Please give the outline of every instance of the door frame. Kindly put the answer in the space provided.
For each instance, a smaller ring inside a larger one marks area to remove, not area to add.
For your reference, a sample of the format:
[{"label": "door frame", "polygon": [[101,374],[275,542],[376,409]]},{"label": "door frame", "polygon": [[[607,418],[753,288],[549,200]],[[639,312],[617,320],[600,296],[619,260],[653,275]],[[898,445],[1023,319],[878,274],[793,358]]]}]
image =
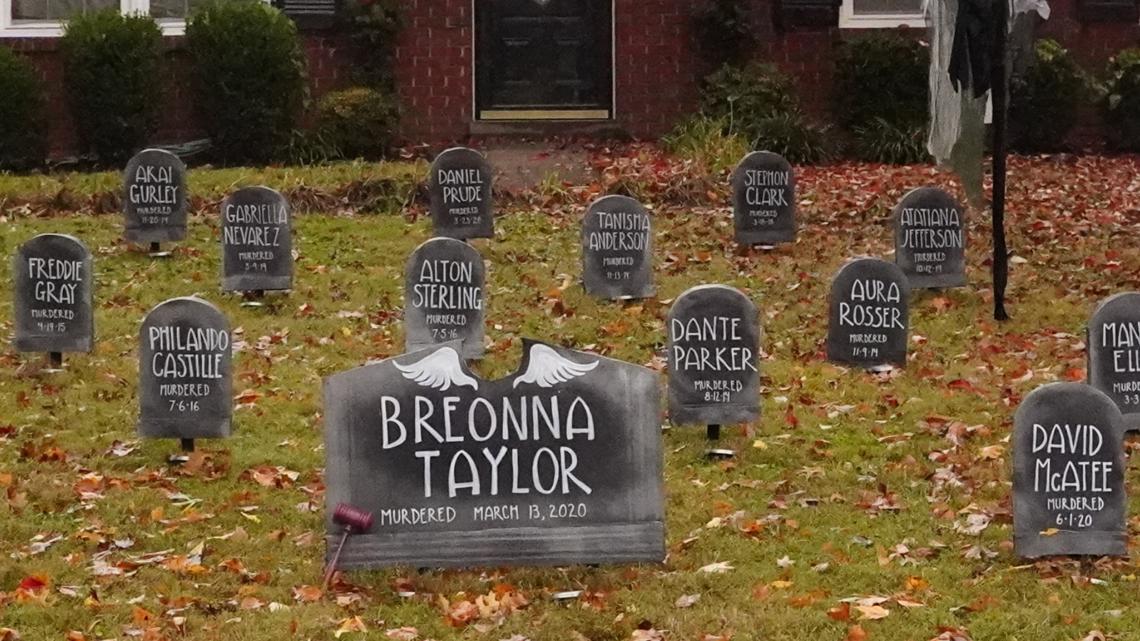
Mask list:
[{"label": "door frame", "polygon": [[478,103],[478,36],[479,26],[476,14],[478,2],[487,0],[471,0],[471,64],[470,68],[472,121],[483,122],[572,121],[614,121],[617,116],[617,69],[616,8],[617,0],[610,0],[610,37],[611,41],[610,72],[611,85],[609,109],[569,109],[547,110],[542,109],[522,110],[488,110],[480,111]]}]

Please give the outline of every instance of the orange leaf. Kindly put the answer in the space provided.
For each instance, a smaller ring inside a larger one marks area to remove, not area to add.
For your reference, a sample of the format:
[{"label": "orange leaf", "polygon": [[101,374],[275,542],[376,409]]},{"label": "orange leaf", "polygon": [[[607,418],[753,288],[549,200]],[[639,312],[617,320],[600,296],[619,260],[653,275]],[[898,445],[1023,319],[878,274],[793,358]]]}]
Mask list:
[{"label": "orange leaf", "polygon": [[865,641],[869,636],[867,632],[863,629],[861,625],[855,624],[856,625],[849,626],[845,641]]}]

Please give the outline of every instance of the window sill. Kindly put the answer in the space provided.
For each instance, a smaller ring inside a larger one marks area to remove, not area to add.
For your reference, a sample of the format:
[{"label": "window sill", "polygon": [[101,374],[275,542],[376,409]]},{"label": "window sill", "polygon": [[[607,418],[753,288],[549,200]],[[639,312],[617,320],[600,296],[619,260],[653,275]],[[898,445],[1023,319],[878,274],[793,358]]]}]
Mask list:
[{"label": "window sill", "polygon": [[[62,22],[29,22],[20,24],[0,27],[0,39],[53,39],[62,37],[64,30]],[[163,36],[183,36],[185,32],[185,21],[158,21]]]},{"label": "window sill", "polygon": [[926,29],[927,25],[923,15],[905,14],[885,14],[881,15],[862,15],[858,16],[840,15],[839,25],[840,29],[893,29],[902,27]]}]

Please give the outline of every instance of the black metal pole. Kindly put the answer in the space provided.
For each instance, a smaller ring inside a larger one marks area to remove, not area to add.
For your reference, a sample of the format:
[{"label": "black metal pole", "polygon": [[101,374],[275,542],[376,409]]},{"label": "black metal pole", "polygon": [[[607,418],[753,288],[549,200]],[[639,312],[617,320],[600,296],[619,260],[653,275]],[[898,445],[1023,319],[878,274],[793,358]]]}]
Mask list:
[{"label": "black metal pole", "polygon": [[195,442],[193,438],[181,438],[181,448],[184,453],[191,453],[195,451]]},{"label": "black metal pole", "polygon": [[150,252],[156,254],[161,252],[161,246],[159,242],[150,242]]},{"label": "black metal pole", "polygon": [[721,426],[717,424],[711,424],[707,426],[707,440],[716,441],[720,439]]},{"label": "black metal pole", "polygon": [[1006,133],[1007,99],[1006,57],[1008,31],[1008,0],[994,0],[995,37],[993,47],[991,79],[993,136],[993,180],[992,206],[993,246],[992,272],[995,320],[1002,321],[1010,319],[1005,307],[1005,294],[1008,281],[1009,257],[1005,234],[1004,222],[1006,187]]},{"label": "black metal pole", "polygon": [[55,369],[61,369],[63,362],[63,354],[60,352],[49,352],[49,360],[50,368]]}]

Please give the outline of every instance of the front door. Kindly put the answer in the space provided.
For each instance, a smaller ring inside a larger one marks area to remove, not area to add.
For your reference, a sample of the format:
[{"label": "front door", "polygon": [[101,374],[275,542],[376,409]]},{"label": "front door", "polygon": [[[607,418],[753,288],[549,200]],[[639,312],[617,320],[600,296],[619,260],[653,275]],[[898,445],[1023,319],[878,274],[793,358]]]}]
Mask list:
[{"label": "front door", "polygon": [[476,102],[478,118],[485,120],[561,119],[609,119],[612,115],[612,0],[476,0]]}]

